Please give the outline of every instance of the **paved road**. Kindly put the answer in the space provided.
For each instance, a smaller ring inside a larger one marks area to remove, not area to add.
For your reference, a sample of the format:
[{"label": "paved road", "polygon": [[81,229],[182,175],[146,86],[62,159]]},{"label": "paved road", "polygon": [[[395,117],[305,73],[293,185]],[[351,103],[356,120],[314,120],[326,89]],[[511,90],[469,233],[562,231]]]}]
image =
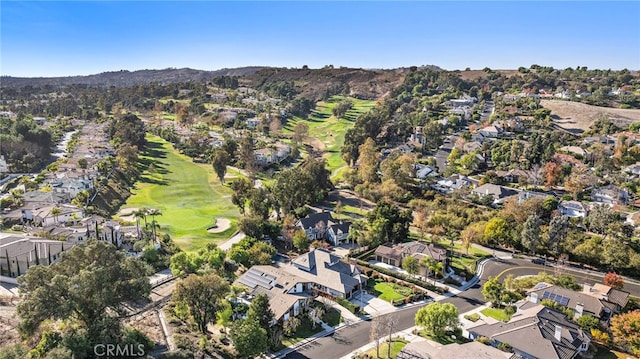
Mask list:
[{"label": "paved road", "polygon": [[[486,264],[479,282],[472,287],[456,296],[445,299],[442,303],[451,303],[455,305],[460,313],[467,312],[485,303],[481,290],[482,286],[488,278],[498,276],[502,281],[509,273],[515,276],[534,275],[542,271],[555,273],[555,268],[547,266],[533,264],[530,260],[520,259],[493,259]],[[363,321],[351,326],[340,329],[330,336],[319,339],[300,348],[286,356],[286,358],[337,358],[342,357],[369,343],[370,322]],[[415,313],[422,306],[416,306],[385,315],[398,315],[399,323],[395,331],[400,331],[414,326]],[[602,282],[602,275],[593,274],[577,269],[565,269],[564,273],[574,275],[578,283],[588,283],[593,284]],[[640,295],[640,286],[636,283],[625,283],[625,290],[636,296]]]}]

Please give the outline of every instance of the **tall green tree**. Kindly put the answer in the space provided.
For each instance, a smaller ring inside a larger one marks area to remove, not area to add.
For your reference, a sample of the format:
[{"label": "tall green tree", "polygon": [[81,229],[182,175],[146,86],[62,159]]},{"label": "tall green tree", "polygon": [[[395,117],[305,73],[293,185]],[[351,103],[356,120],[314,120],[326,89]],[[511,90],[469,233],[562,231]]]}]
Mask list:
[{"label": "tall green tree", "polygon": [[365,142],[359,147],[359,151],[358,164],[359,162],[358,172],[362,181],[366,183],[373,183],[378,182],[378,177],[377,173],[378,165],[378,156],[374,140],[371,138],[367,138]]},{"label": "tall green tree", "polygon": [[245,320],[237,321],[231,329],[230,336],[238,355],[243,358],[253,358],[266,351],[268,347],[268,339],[267,330],[263,328],[256,321],[247,319]]},{"label": "tall green tree", "polygon": [[537,215],[533,215],[528,217],[523,226],[521,234],[521,243],[524,247],[535,255],[537,249],[540,245],[542,241],[540,230],[540,219]]},{"label": "tall green tree", "polygon": [[[34,266],[24,275],[18,278],[19,290],[23,299],[17,306],[17,312],[20,318],[19,330],[25,338],[31,337],[38,329],[42,323],[48,320],[70,320],[86,331],[86,341],[92,345],[108,342],[117,342],[122,334],[121,318],[126,314],[125,303],[147,299],[151,289],[146,273],[146,265],[138,259],[129,257],[108,242],[91,240],[84,244],[78,245],[63,253],[59,261],[49,266]],[[85,353],[73,353],[80,356]]]},{"label": "tall green tree", "polygon": [[203,333],[207,333],[207,325],[216,320],[216,313],[224,308],[224,299],[230,289],[229,284],[215,273],[211,273],[203,276],[190,275],[178,283],[173,295],[173,300],[177,302],[182,303],[189,308],[189,313],[198,326],[199,330]]},{"label": "tall green tree", "polygon": [[458,311],[454,305],[450,303],[443,304],[438,302],[433,302],[418,310],[415,317],[415,324],[424,328],[428,331],[435,337],[439,337],[445,334],[446,328],[454,329],[459,326]]},{"label": "tall green tree", "polygon": [[219,148],[214,150],[211,159],[213,168],[217,176],[222,184],[224,184],[224,178],[227,170],[227,166],[231,163],[231,158],[228,153],[224,150]]},{"label": "tall green tree", "polygon": [[414,274],[418,273],[419,266],[419,262],[418,261],[415,257],[411,256],[408,256],[403,259],[402,264],[402,268],[410,274]]},{"label": "tall green tree", "polygon": [[487,301],[491,302],[493,307],[499,307],[501,304],[501,300],[503,295],[505,291],[504,285],[498,281],[498,277],[490,277],[484,284],[481,292],[484,297]]},{"label": "tall green tree", "polygon": [[547,233],[548,243],[550,248],[553,249],[557,256],[559,252],[559,247],[561,243],[565,240],[568,233],[569,223],[569,217],[560,215],[562,216],[557,216],[551,219]]}]

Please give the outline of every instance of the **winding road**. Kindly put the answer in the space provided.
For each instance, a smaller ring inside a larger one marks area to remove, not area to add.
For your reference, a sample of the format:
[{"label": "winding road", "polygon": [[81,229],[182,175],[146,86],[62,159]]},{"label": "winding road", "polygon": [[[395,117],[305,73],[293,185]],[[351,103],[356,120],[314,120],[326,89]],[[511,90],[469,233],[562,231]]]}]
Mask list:
[{"label": "winding road", "polygon": [[[467,290],[459,294],[443,300],[441,302],[454,304],[460,313],[464,313],[486,303],[480,291],[482,286],[489,277],[498,277],[501,281],[509,274],[515,276],[535,275],[542,271],[553,274],[558,272],[554,267],[533,264],[529,259],[503,259],[495,258],[486,263],[479,282]],[[371,323],[367,321],[362,321],[352,325],[336,330],[332,335],[318,339],[288,354],[284,358],[340,358],[365,345],[371,341],[369,335]],[[402,331],[415,325],[414,319],[416,312],[423,306],[413,306],[385,315],[395,315],[398,319],[398,325],[395,331]],[[602,283],[603,273],[593,273],[582,269],[572,268],[563,268],[562,272],[575,276],[577,283]],[[626,281],[623,289],[635,296],[640,296],[640,283]]]}]

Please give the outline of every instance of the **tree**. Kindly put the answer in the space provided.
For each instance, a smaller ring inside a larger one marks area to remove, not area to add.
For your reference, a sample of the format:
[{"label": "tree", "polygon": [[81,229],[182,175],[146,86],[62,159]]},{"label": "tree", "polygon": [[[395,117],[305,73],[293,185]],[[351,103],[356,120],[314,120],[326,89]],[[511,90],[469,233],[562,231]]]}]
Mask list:
[{"label": "tree", "polygon": [[294,127],[294,133],[292,139],[293,140],[294,144],[298,145],[302,144],[308,135],[309,131],[309,126],[305,123],[307,122],[300,121],[299,120]]},{"label": "tree", "polygon": [[551,219],[547,233],[548,243],[549,247],[555,251],[557,256],[559,252],[559,246],[565,239],[567,235],[569,226],[569,217],[561,215],[562,216],[557,216]]},{"label": "tree", "polygon": [[50,213],[54,218],[55,223],[58,223],[58,217],[62,212],[60,207],[56,206],[51,209]]},{"label": "tree", "polygon": [[227,333],[227,328],[233,321],[233,309],[228,301],[222,301],[220,308],[216,314],[217,319],[217,323],[223,327],[225,337]]},{"label": "tree", "polygon": [[288,320],[286,320],[283,324],[283,328],[286,335],[289,336],[293,335],[300,326],[302,322],[301,321],[299,317],[295,316],[290,316]]},{"label": "tree", "polygon": [[[49,266],[32,266],[27,273],[18,278],[19,289],[23,299],[17,306],[17,312],[21,320],[19,330],[23,336],[30,337],[36,332],[42,323],[48,320],[69,320],[86,329],[86,340],[90,347],[98,343],[117,342],[122,334],[120,320],[126,313],[124,303],[147,299],[151,289],[149,283],[145,264],[138,259],[129,257],[108,242],[92,240],[84,244],[77,245],[63,253],[59,261]],[[85,353],[74,353],[84,357]]]},{"label": "tree", "polygon": [[550,161],[545,164],[544,170],[545,176],[545,186],[549,186],[548,187],[556,185],[558,182],[562,173],[562,169],[556,162]]},{"label": "tree", "polygon": [[308,241],[306,232],[303,230],[297,230],[294,235],[293,238],[293,244],[294,246],[300,253],[305,252],[309,250],[309,241]]},{"label": "tree", "polygon": [[597,329],[600,327],[600,323],[599,319],[593,316],[584,314],[586,315],[581,315],[576,321],[584,331],[590,332],[593,329]]},{"label": "tree", "polygon": [[353,102],[349,100],[341,100],[332,110],[333,115],[339,118],[343,117],[353,106]]},{"label": "tree", "polygon": [[418,273],[419,264],[418,261],[415,257],[412,256],[408,256],[403,259],[402,264],[402,268],[405,270],[410,274],[414,274]]},{"label": "tree", "polygon": [[229,284],[215,273],[211,273],[203,276],[190,275],[178,283],[173,294],[173,300],[177,302],[182,303],[189,308],[189,313],[196,323],[202,333],[207,333],[207,325],[215,320],[217,311],[224,309],[223,301],[229,290]]},{"label": "tree", "polygon": [[531,215],[525,222],[521,234],[521,242],[523,247],[527,249],[535,255],[536,250],[541,243],[540,224],[540,218],[536,215]]},{"label": "tree", "polygon": [[565,177],[564,186],[567,191],[571,193],[574,199],[577,199],[579,194],[583,191],[589,182],[587,174],[588,170],[586,166],[582,165],[577,165],[573,167],[570,175]]},{"label": "tree", "polygon": [[374,183],[378,181],[378,177],[377,172],[378,162],[377,153],[374,140],[371,138],[367,138],[363,144],[359,146],[359,151],[358,164],[359,162],[358,172],[362,181],[366,183]]},{"label": "tree", "polygon": [[614,342],[630,349],[634,355],[640,355],[640,310],[635,310],[627,313],[615,315],[611,320],[611,329],[614,336]]},{"label": "tree", "polygon": [[503,218],[497,217],[493,217],[487,224],[484,231],[484,236],[487,242],[494,244],[499,244],[507,242],[509,235],[509,227],[507,222]]},{"label": "tree", "polygon": [[253,138],[250,133],[240,139],[239,150],[239,160],[242,162],[243,168],[253,175],[257,171],[257,167],[254,150],[254,145]]},{"label": "tree", "polygon": [[619,275],[614,272],[608,272],[604,277],[604,284],[613,288],[621,290],[624,286],[624,282],[622,276]]},{"label": "tree", "polygon": [[443,304],[438,302],[434,302],[418,310],[415,317],[415,324],[424,328],[431,333],[433,337],[440,337],[445,334],[446,328],[455,328],[459,326],[458,311],[454,305],[450,303]]},{"label": "tree", "polygon": [[211,157],[212,165],[221,183],[224,184],[224,178],[227,170],[227,166],[231,163],[231,158],[227,152],[222,149],[215,149]]},{"label": "tree", "polygon": [[479,243],[481,240],[484,232],[484,228],[485,224],[481,222],[475,222],[469,224],[460,234],[460,238],[462,243],[462,247],[465,248],[466,254],[469,254],[469,249],[472,243]]},{"label": "tree", "polygon": [[237,206],[241,214],[245,213],[246,202],[250,193],[253,188],[253,186],[247,178],[243,177],[239,177],[231,185],[233,192],[231,199],[233,204]]},{"label": "tree", "polygon": [[309,312],[309,316],[311,320],[312,323],[312,327],[315,328],[317,324],[321,321],[326,311],[323,303],[322,305],[316,306]]},{"label": "tree", "polygon": [[255,321],[263,328],[269,328],[269,327],[274,319],[274,314],[270,307],[269,300],[266,294],[262,293],[256,295],[253,300],[252,300],[247,313],[247,319]]},{"label": "tree", "polygon": [[502,295],[503,295],[505,290],[504,285],[499,282],[497,277],[490,277],[484,284],[481,292],[484,297],[487,301],[491,302],[493,307],[500,307]]},{"label": "tree", "polygon": [[162,213],[159,209],[151,208],[149,210],[148,208],[147,214],[151,216],[152,218],[152,222],[153,240],[156,241],[157,239],[156,232],[157,224],[155,220],[156,215],[157,216],[161,216],[163,214]]},{"label": "tree", "polygon": [[367,220],[370,232],[377,227],[383,233],[377,233],[384,239],[382,242],[377,242],[378,244],[384,242],[384,240],[390,240],[394,242],[394,243],[402,241],[409,237],[409,225],[413,222],[413,218],[411,210],[401,210],[398,206],[386,201],[379,201],[373,211],[372,211],[367,214]]},{"label": "tree", "polygon": [[608,265],[610,269],[615,270],[623,269],[628,267],[630,262],[631,257],[629,251],[629,247],[621,240],[613,238],[608,238],[603,241],[602,263]]},{"label": "tree", "polygon": [[393,313],[388,313],[390,314],[385,315],[382,320],[382,324],[384,328],[388,334],[388,347],[387,358],[391,358],[392,335],[397,327],[399,321],[398,316]]},{"label": "tree", "polygon": [[370,335],[370,339],[376,342],[376,357],[379,358],[380,356],[379,350],[380,346],[380,339],[381,337],[384,333],[384,327],[382,321],[382,317],[378,316],[373,318],[371,322]]},{"label": "tree", "polygon": [[268,341],[267,330],[262,328],[256,321],[247,319],[245,320],[237,321],[232,328],[230,334],[234,346],[240,357],[247,358],[256,357],[267,350],[268,346]]}]

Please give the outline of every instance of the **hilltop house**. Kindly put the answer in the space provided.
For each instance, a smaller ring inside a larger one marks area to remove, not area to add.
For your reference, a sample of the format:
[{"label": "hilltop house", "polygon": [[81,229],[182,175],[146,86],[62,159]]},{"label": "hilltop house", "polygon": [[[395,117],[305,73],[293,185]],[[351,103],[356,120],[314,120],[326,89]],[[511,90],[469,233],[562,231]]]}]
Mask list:
[{"label": "hilltop house", "polygon": [[488,196],[492,196],[494,200],[492,204],[499,204],[503,203],[506,198],[513,196],[518,195],[518,191],[512,189],[507,187],[487,183],[475,188],[471,192],[476,195],[480,197]]},{"label": "hilltop house", "polygon": [[73,243],[34,237],[28,237],[7,233],[0,233],[0,281],[7,282],[16,284],[14,279],[25,273],[29,267],[36,265],[48,265],[58,260],[61,253],[71,248]]},{"label": "hilltop house", "polygon": [[563,201],[558,204],[558,209],[561,214],[570,217],[586,217],[588,212],[584,205],[577,201]]},{"label": "hilltop house", "polygon": [[298,227],[306,232],[308,240],[326,239],[334,245],[338,245],[346,240],[348,236],[351,224],[351,222],[334,219],[330,212],[321,212],[317,213],[311,214],[304,218],[299,219],[296,223],[296,227]]},{"label": "hilltop house", "polygon": [[592,202],[602,203],[610,205],[621,204],[627,204],[629,200],[629,194],[626,190],[613,185],[606,186],[594,189],[591,194],[591,198]]},{"label": "hilltop house", "polygon": [[489,338],[493,346],[497,346],[502,343],[510,344],[514,353],[520,358],[568,359],[573,358],[588,350],[590,342],[589,334],[583,332],[579,325],[568,320],[565,314],[538,304],[529,303],[530,305],[523,306],[524,310],[520,311],[507,323],[495,321],[473,327],[467,329],[468,337],[472,339],[483,337]]},{"label": "hilltop house", "polygon": [[485,137],[494,138],[496,138],[503,132],[502,129],[494,125],[490,126],[488,126],[478,130],[478,133]]}]

